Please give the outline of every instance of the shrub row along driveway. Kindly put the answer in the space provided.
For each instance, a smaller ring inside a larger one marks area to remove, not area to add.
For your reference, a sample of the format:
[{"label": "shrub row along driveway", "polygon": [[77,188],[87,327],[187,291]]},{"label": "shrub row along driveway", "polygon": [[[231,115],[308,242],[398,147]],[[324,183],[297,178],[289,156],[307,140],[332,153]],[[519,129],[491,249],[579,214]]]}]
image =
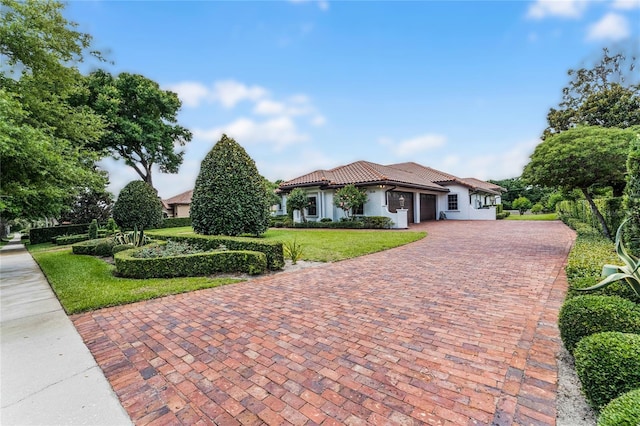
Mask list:
[{"label": "shrub row along driveway", "polygon": [[77,315],[72,319],[130,415],[136,424],[356,424],[554,424],[557,374],[555,356],[560,344],[555,320],[566,289],[563,267],[574,233],[559,222],[461,222],[447,221],[420,225],[430,233],[426,239],[385,252],[295,272],[277,274],[242,283]]}]

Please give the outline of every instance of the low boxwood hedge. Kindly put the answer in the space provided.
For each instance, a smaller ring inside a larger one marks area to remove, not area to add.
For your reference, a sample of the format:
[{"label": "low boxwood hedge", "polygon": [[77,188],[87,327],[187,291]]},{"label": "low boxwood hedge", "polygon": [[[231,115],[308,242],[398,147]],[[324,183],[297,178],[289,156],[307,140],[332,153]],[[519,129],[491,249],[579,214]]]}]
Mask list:
[{"label": "low boxwood hedge", "polygon": [[88,240],[80,242],[73,244],[72,249],[73,254],[85,255],[90,255],[109,256],[112,254],[112,250],[115,244],[111,238],[100,238],[98,239]]},{"label": "low boxwood hedge", "polygon": [[602,279],[601,274],[603,265],[608,264],[619,264],[620,260],[615,252],[614,244],[609,240],[600,236],[578,236],[568,258],[566,271],[569,287],[567,298],[588,294],[599,295],[616,295],[640,304],[640,298],[636,295],[628,284],[623,281],[615,282],[604,288],[585,293],[577,290],[579,288],[586,288],[595,285]]},{"label": "low boxwood hedge", "polygon": [[602,410],[598,419],[597,426],[636,426],[640,425],[640,388],[628,392],[616,398],[607,404]]},{"label": "low boxwood hedge", "polygon": [[383,216],[365,216],[361,217],[357,217],[355,220],[327,221],[322,220],[318,222],[313,221],[297,223],[293,224],[293,227],[298,228],[318,228],[341,229],[388,229],[393,226],[393,222],[390,218]]},{"label": "low boxwood hedge", "polygon": [[48,242],[51,242],[52,238],[59,236],[79,234],[88,232],[89,224],[68,225],[42,228],[32,228],[29,232],[29,240],[32,245]]},{"label": "low boxwood hedge", "polygon": [[565,301],[559,313],[559,324],[560,334],[564,344],[568,351],[573,353],[577,344],[582,338],[599,332],[614,331],[629,333],[640,333],[640,305],[617,296],[582,295]]},{"label": "low boxwood hedge", "polygon": [[631,333],[607,332],[594,334],[583,338],[578,344],[574,352],[576,369],[577,374],[582,384],[582,390],[588,401],[598,411],[615,398],[629,391],[640,387],[640,335]]},{"label": "low boxwood hedge", "polygon": [[267,259],[264,253],[260,252],[243,250],[239,251],[217,251],[175,256],[171,257],[141,258],[132,257],[138,248],[119,252],[114,255],[117,274],[124,277],[144,279],[149,278],[166,278],[186,276],[203,276],[221,272],[242,272],[250,274],[259,274],[267,271]]},{"label": "low boxwood hedge", "polygon": [[190,226],[192,225],[192,221],[190,217],[184,217],[180,218],[169,218],[163,219],[162,224],[161,222],[160,228],[166,228],[185,227]]},{"label": "low boxwood hedge", "polygon": [[186,242],[203,250],[215,250],[222,246],[226,247],[228,250],[237,251],[253,251],[265,253],[267,264],[268,270],[278,270],[283,268],[285,264],[284,260],[283,247],[281,242],[262,240],[254,238],[240,237],[212,236],[203,235],[193,236],[170,236],[154,235],[153,239],[172,240],[178,242]]},{"label": "low boxwood hedge", "polygon": [[56,237],[52,239],[55,244],[58,245],[62,245],[73,244],[78,242],[85,241],[89,240],[89,234],[75,234],[77,235],[73,235]]}]

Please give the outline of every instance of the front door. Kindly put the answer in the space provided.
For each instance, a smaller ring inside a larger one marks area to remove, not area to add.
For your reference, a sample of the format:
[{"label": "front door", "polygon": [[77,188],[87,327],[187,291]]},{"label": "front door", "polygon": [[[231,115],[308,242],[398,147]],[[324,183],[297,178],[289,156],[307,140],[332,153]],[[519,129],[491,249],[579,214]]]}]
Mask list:
[{"label": "front door", "polygon": [[422,222],[432,220],[436,220],[436,196],[431,194],[420,194],[420,221]]}]

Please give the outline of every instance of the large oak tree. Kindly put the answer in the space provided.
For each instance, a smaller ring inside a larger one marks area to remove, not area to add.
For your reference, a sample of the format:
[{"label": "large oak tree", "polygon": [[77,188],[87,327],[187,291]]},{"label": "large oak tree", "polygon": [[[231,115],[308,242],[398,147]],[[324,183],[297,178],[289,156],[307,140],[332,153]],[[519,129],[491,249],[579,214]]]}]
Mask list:
[{"label": "large oak tree", "polygon": [[85,103],[102,116],[106,122],[106,130],[93,146],[96,150],[105,152],[117,159],[122,159],[128,166],[132,167],[143,180],[153,188],[152,169],[155,164],[162,173],[177,173],[183,160],[184,151],[176,151],[176,146],[183,146],[192,139],[192,134],[189,130],[177,124],[177,114],[181,107],[181,102],[176,93],[161,89],[157,83],[141,75],[126,73],[122,73],[115,77],[101,69],[90,74],[87,79],[88,92],[85,98],[76,100],[80,104]]}]

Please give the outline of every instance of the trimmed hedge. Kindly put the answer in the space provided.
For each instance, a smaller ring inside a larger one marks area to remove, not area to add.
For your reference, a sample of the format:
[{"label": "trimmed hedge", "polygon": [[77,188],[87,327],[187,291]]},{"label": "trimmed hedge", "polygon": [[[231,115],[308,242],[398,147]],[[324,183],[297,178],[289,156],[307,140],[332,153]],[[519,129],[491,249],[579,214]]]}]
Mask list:
[{"label": "trimmed hedge", "polygon": [[577,374],[582,384],[582,389],[588,401],[594,409],[599,410],[612,400],[629,391],[640,387],[640,335],[636,334],[615,332],[602,332],[583,338],[578,344],[574,352],[576,369]]},{"label": "trimmed hedge", "polygon": [[585,337],[599,332],[614,331],[628,333],[640,333],[640,306],[635,303],[617,296],[602,296],[584,295],[567,300],[563,305],[559,314],[559,324],[560,334],[564,344],[568,351],[573,353],[578,342]]},{"label": "trimmed hedge", "polygon": [[186,242],[205,251],[218,249],[221,245],[225,246],[228,250],[237,251],[250,251],[261,252],[265,254],[267,263],[268,270],[281,270],[285,265],[283,249],[283,245],[281,242],[261,240],[255,238],[239,237],[213,236],[204,235],[194,236],[173,236],[153,235],[154,239],[169,240],[180,242]]},{"label": "trimmed hedge", "polygon": [[603,264],[620,264],[620,260],[615,252],[614,244],[604,237],[597,235],[579,235],[569,255],[566,268],[566,272],[569,286],[567,298],[588,294],[593,295],[616,295],[640,304],[640,299],[626,282],[620,281],[613,283],[606,287],[587,293],[575,290],[579,288],[586,288],[594,285],[601,281],[601,275]]},{"label": "trimmed hedge", "polygon": [[87,233],[88,232],[89,224],[79,224],[75,225],[66,225],[42,228],[32,228],[29,233],[29,240],[32,245],[49,242],[55,237],[66,235],[71,235]]},{"label": "trimmed hedge", "polygon": [[187,227],[192,226],[192,221],[190,217],[184,217],[182,218],[169,218],[163,219],[163,220],[159,228],[168,228],[183,227]]},{"label": "trimmed hedge", "polygon": [[616,398],[607,404],[602,410],[598,419],[597,426],[635,426],[640,425],[640,388],[628,392]]},{"label": "trimmed hedge", "polygon": [[204,276],[220,272],[242,272],[254,275],[267,271],[267,260],[264,253],[244,250],[240,251],[220,251],[200,253],[170,257],[146,258],[137,258],[132,256],[138,248],[119,252],[114,255],[116,268],[118,275],[131,278],[166,278],[186,276]]},{"label": "trimmed hedge", "polygon": [[[563,217],[567,217],[577,222],[581,222],[595,229],[596,233],[601,233],[601,226],[599,222],[592,212],[591,208],[586,200],[571,201],[569,200],[564,200],[557,203],[556,210]],[[614,233],[624,218],[625,212],[622,205],[623,201],[623,197],[613,197],[609,198],[603,198],[595,199],[594,202],[603,216],[610,232]]]},{"label": "trimmed hedge", "polygon": [[72,253],[80,255],[88,255],[111,256],[113,248],[115,244],[111,238],[99,238],[80,242],[73,244],[72,249]]},{"label": "trimmed hedge", "polygon": [[53,238],[52,241],[57,245],[61,245],[74,244],[79,242],[88,240],[90,239],[89,234],[77,234],[75,235],[64,236]]},{"label": "trimmed hedge", "polygon": [[393,222],[390,218],[383,216],[362,216],[364,217],[359,217],[355,220],[337,221],[338,222],[326,221],[321,221],[317,222],[311,221],[293,224],[293,228],[318,228],[341,229],[388,229],[393,226]]}]

